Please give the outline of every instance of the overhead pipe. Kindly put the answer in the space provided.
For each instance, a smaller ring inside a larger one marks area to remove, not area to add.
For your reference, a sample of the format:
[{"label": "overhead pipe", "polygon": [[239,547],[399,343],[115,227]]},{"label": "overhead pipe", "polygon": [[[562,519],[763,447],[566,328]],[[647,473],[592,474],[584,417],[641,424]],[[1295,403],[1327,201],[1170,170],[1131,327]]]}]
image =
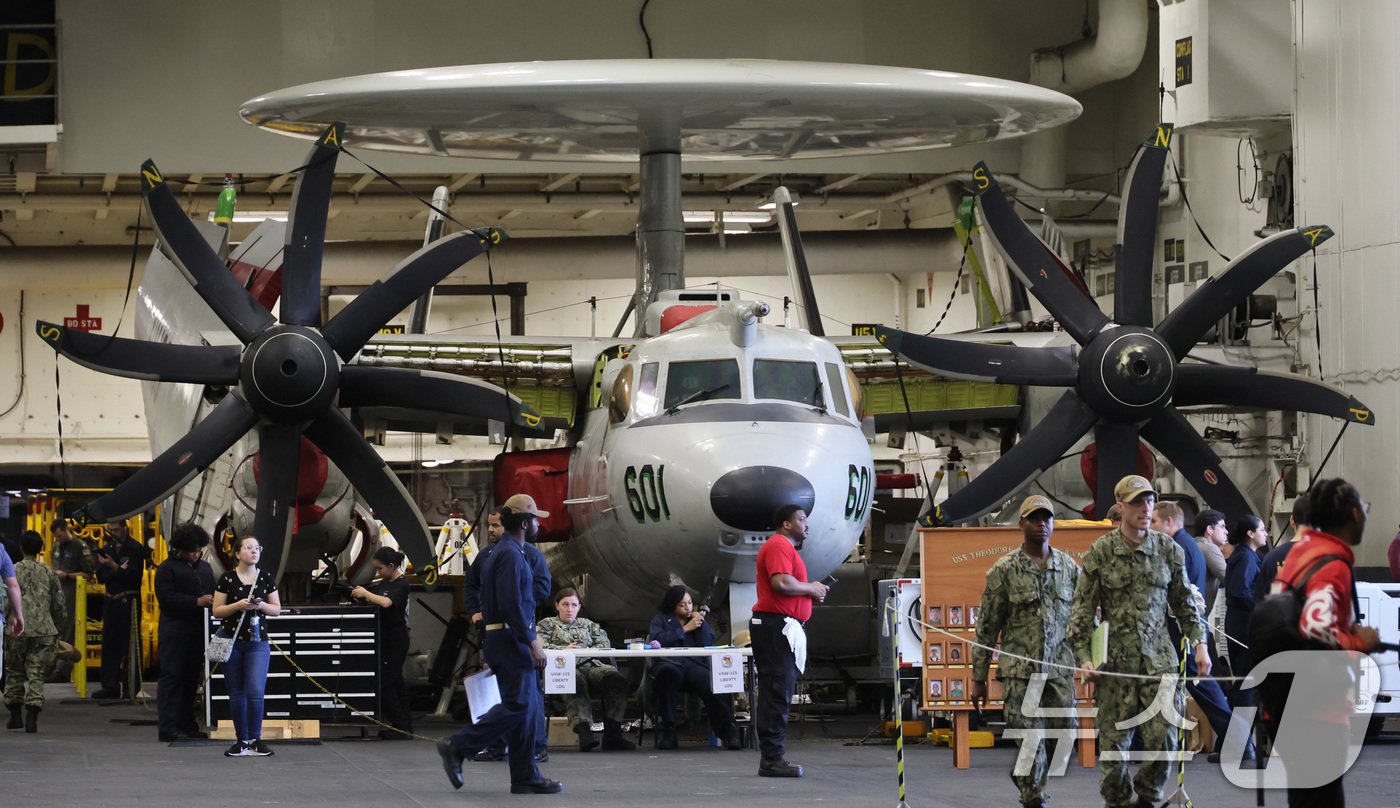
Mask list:
[{"label": "overhead pipe", "polygon": [[[1068,44],[1036,51],[1031,56],[1030,83],[1070,95],[1131,75],[1140,64],[1146,47],[1148,28],[1148,9],[1145,0],[1099,0],[1097,35]],[[1046,189],[1064,186],[1066,174],[1067,127],[1061,126],[1029,136],[1023,141],[1020,176],[1031,183]]]}]

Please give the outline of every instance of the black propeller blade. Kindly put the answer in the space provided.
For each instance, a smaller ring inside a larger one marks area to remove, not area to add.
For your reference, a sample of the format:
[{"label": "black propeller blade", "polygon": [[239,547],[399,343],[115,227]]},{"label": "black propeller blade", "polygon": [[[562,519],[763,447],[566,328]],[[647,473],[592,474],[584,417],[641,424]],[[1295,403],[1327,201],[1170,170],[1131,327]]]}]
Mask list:
[{"label": "black propeller blade", "polygon": [[1020,218],[984,163],[979,162],[973,169],[974,188],[981,217],[988,231],[1013,270],[1026,286],[1080,345],[1086,345],[1110,320],[1076,283],[1070,270],[1035,235]]},{"label": "black propeller blade", "polygon": [[260,332],[275,322],[274,318],[241,286],[196,228],[173,195],[153,162],[148,159],[141,167],[142,193],[158,236],[169,249],[169,256],[187,278],[198,295],[205,301],[224,324],[245,344]]},{"label": "black propeller blade", "polygon": [[507,421],[537,431],[543,419],[518,398],[484,382],[411,370],[343,367],[380,326],[468,260],[507,239],[498,227],[460,233],[437,241],[416,252],[319,330],[320,280],[326,219],[337,154],[342,150],[344,126],[336,123],[320,135],[295,190],[283,269],[281,325],[240,285],[188,218],[151,160],[142,165],[142,192],[166,254],[243,347],[168,345],[75,332],[49,323],[39,323],[38,332],[58,352],[89,368],[141,379],[227,386],[233,388],[204,420],[141,471],[87,508],[89,518],[127,517],[169,496],[256,426],[259,430],[258,502],[253,529],[280,578],[289,557],[303,434],[327,454],[394,532],[426,584],[437,581],[433,549],[422,514],[387,465],[337,407],[357,403]]},{"label": "black propeller blade", "polygon": [[258,422],[258,414],[236,393],[229,393],[206,418],[147,465],[112,491],[91,503],[85,511],[94,520],[128,517],[167,497],[214,461]]},{"label": "black propeller blade", "polygon": [[933,511],[931,520],[936,524],[954,524],[974,519],[1001,504],[1007,497],[1050,467],[1083,435],[1094,425],[1097,415],[1072,391],[1064,393],[1042,421],[1011,449]]},{"label": "black propeller blade", "polygon": [[464,231],[438,240],[422,248],[403,261],[386,277],[376,281],[370,288],[359,295],[325,325],[323,332],[325,339],[343,360],[349,361],[388,320],[412,303],[428,288],[434,285],[468,261],[506,240],[505,231],[493,227],[478,231]]},{"label": "black propeller blade", "polygon": [[298,179],[291,199],[283,261],[280,318],[284,324],[319,326],[321,306],[321,270],[329,206],[336,162],[344,136],[344,124],[338,121],[325,131],[317,140]]},{"label": "black propeller blade", "polygon": [[1171,126],[1163,123],[1135,157],[1120,218],[1114,324],[1097,309],[1058,260],[1021,221],[983,163],[974,169],[974,184],[983,219],[1004,258],[1083,349],[1030,348],[957,342],[884,329],[877,332],[882,345],[932,373],[1002,382],[1071,387],[1044,420],[1032,427],[1016,446],[935,511],[940,525],[966,521],[990,510],[1048,467],[1087,430],[1095,427],[1098,465],[1096,504],[1101,514],[1111,504],[1116,481],[1135,472],[1142,437],[1181,471],[1204,499],[1233,518],[1250,511],[1248,502],[1221,468],[1219,458],[1175,406],[1218,405],[1312,412],[1362,424],[1374,423],[1374,412],[1341,390],[1302,376],[1259,372],[1253,368],[1179,364],[1199,338],[1278,270],[1334,234],[1323,225],[1282,232],[1251,246],[1152,328],[1150,275],[1153,260],[1160,180],[1170,144]]},{"label": "black propeller blade", "polygon": [[79,365],[113,375],[143,380],[224,385],[233,385],[239,380],[240,350],[234,346],[192,346],[160,343],[94,334],[38,320],[36,332],[59,353]]},{"label": "black propeller blade", "polygon": [[1010,384],[1025,384],[1051,386],[1074,386],[1077,376],[1076,350],[1069,347],[1031,348],[938,338],[877,326],[876,338],[890,351],[904,357],[910,363],[940,375]]},{"label": "black propeller blade", "polygon": [[1226,514],[1228,524],[1234,524],[1238,518],[1254,510],[1220,465],[1220,459],[1178,410],[1168,408],[1159,413],[1141,428],[1141,435],[1181,472],[1209,506]]},{"label": "black propeller blade", "polygon": [[1126,191],[1120,210],[1117,242],[1115,246],[1115,287],[1114,320],[1120,324],[1146,326],[1152,326],[1151,290],[1161,179],[1170,144],[1172,124],[1162,123],[1149,140],[1142,144],[1128,172],[1125,184]]},{"label": "black propeller blade", "polygon": [[1114,423],[1101,421],[1095,429],[1097,468],[1097,481],[1095,495],[1095,517],[1102,519],[1115,500],[1114,490],[1117,483],[1125,476],[1137,473],[1139,427],[1132,423]]},{"label": "black propeller blade", "polygon": [[272,562],[272,569],[284,571],[290,549],[299,473],[301,449],[300,430],[295,426],[264,421],[258,428],[259,441],[257,470],[258,474],[257,508],[254,521],[254,534],[263,548],[262,558]]},{"label": "black propeller blade", "polygon": [[1175,406],[1218,404],[1266,409],[1288,409],[1319,414],[1362,424],[1374,424],[1375,413],[1339,388],[1303,376],[1262,371],[1252,367],[1189,364],[1180,366],[1174,401]]},{"label": "black propeller blade", "polygon": [[351,484],[366,500],[379,520],[384,522],[412,564],[416,574],[429,588],[436,584],[437,574],[435,549],[423,516],[398,478],[345,415],[338,410],[332,408],[319,416],[305,429],[305,435],[313,442],[345,473]]},{"label": "black propeller blade", "polygon": [[539,429],[542,417],[517,397],[509,394],[495,385],[478,380],[444,373],[406,368],[347,366],[342,369],[340,403],[342,407],[361,407],[372,406],[406,408],[459,416],[486,418],[508,422],[525,429]]},{"label": "black propeller blade", "polygon": [[1327,226],[1310,226],[1277,233],[1255,244],[1237,256],[1220,275],[1209,279],[1166,316],[1156,329],[1178,359],[1184,358],[1197,341],[1227,313],[1243,301],[1264,282],[1288,264],[1335,235]]}]

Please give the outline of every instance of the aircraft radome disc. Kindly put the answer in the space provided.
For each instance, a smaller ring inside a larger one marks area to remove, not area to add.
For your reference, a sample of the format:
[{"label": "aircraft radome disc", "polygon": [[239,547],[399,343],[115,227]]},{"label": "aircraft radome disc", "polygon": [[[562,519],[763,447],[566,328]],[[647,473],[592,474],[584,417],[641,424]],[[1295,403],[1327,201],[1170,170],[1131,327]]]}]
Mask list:
[{"label": "aircraft radome disc", "polygon": [[680,151],[688,162],[822,158],[916,151],[1015,137],[1066,123],[1080,115],[1081,104],[1066,95],[1023,83],[949,72],[867,65],[757,60],[656,59],[529,62],[403,70],[324,81],[276,91],[244,102],[239,114],[248,122],[283,134],[313,139],[334,121],[346,121],[347,145],[400,152],[490,159],[633,163],[641,151]]}]

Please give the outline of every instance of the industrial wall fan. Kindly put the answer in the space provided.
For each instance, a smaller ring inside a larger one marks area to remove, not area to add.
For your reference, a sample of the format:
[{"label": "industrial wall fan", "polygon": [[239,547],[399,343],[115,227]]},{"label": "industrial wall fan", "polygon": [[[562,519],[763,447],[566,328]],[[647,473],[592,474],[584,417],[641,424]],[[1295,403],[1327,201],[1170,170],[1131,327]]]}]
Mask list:
[{"label": "industrial wall fan", "polygon": [[1113,318],[1106,316],[1074,280],[1071,271],[1026,227],[984,163],[975,166],[973,183],[981,219],[1010,267],[1072,337],[1074,346],[1031,348],[952,341],[880,327],[877,339],[891,351],[935,374],[1005,383],[1069,388],[1016,445],[931,514],[934,524],[955,524],[973,519],[996,507],[1060,459],[1073,444],[1092,429],[1099,454],[1095,512],[1102,514],[1112,504],[1114,483],[1135,471],[1140,437],[1146,440],[1185,476],[1207,504],[1234,518],[1253,509],[1221,468],[1219,458],[1176,407],[1210,404],[1311,412],[1363,424],[1373,424],[1373,412],[1339,389],[1300,375],[1263,372],[1255,368],[1182,362],[1203,334],[1277,271],[1334,234],[1324,225],[1282,231],[1249,247],[1154,326],[1151,303],[1153,259],[1161,177],[1173,127],[1163,123],[1139,150],[1129,170],[1119,217]]},{"label": "industrial wall fan", "polygon": [[128,480],[86,507],[88,519],[124,518],[154,505],[178,489],[256,427],[261,470],[253,531],[265,549],[263,560],[280,578],[289,551],[303,435],[337,465],[397,539],[422,581],[436,582],[435,556],[424,517],[395,475],[340,407],[375,405],[510,422],[530,429],[540,418],[516,397],[479,380],[418,370],[347,365],[383,324],[460,266],[505,239],[504,231],[494,228],[465,231],[434,241],[409,257],[323,324],[321,320],[321,264],[335,165],[344,136],[343,124],[334,124],[319,137],[294,188],[284,255],[280,323],[243,288],[194,226],[152,161],[142,164],[142,194],[160,240],[197,293],[243,345],[239,346],[177,345],[91,334],[50,323],[37,322],[37,333],[71,361],[105,373],[144,380],[205,385],[228,392],[204,420]]}]

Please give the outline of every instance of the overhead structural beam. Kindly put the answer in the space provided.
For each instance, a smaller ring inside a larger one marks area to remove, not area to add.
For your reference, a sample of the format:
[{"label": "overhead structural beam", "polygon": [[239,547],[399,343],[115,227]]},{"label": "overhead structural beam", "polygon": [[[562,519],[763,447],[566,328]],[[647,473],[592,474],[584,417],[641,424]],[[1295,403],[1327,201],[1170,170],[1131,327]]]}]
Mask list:
[{"label": "overhead structural beam", "polygon": [[541,186],[539,191],[546,192],[553,192],[578,180],[581,175],[578,173],[565,174]]},{"label": "overhead structural beam", "polygon": [[266,190],[267,194],[277,194],[295,175],[295,173],[287,173],[279,176],[270,181]]},{"label": "overhead structural beam", "polygon": [[[441,283],[433,288],[434,297],[449,296],[485,296],[494,295],[508,297],[510,301],[510,335],[515,336],[523,336],[525,329],[525,310],[524,305],[528,284],[524,282],[511,282],[500,284],[453,284]],[[356,296],[374,287],[366,285],[332,285],[323,287],[322,294],[323,298],[334,296]]]},{"label": "overhead structural beam", "polygon": [[816,189],[816,193],[824,193],[842,189],[865,177],[865,174],[852,174],[824,185]]},{"label": "overhead structural beam", "polygon": [[746,176],[722,186],[720,190],[727,191],[731,191],[736,190],[756,181],[768,176],[768,173],[760,173]]},{"label": "overhead structural beam", "polygon": [[362,191],[378,178],[374,173],[364,173],[354,180],[348,189],[351,194],[358,194]]},{"label": "overhead structural beam", "polygon": [[468,184],[477,180],[481,176],[480,172],[456,175],[446,186],[450,194],[454,193],[464,187]]}]

